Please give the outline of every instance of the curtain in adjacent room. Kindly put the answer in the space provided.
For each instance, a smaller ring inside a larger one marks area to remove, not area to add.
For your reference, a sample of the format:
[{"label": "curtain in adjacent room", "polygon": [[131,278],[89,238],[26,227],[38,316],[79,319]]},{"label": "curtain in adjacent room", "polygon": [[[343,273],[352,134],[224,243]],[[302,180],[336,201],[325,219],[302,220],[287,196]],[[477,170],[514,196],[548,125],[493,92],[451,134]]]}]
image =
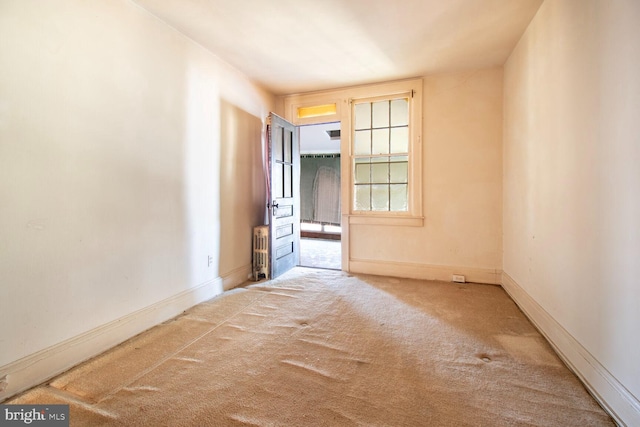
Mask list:
[{"label": "curtain in adjacent room", "polygon": [[340,224],[340,177],[336,170],[330,167],[322,166],[318,168],[315,178],[313,188],[313,193],[314,221],[322,223]]}]

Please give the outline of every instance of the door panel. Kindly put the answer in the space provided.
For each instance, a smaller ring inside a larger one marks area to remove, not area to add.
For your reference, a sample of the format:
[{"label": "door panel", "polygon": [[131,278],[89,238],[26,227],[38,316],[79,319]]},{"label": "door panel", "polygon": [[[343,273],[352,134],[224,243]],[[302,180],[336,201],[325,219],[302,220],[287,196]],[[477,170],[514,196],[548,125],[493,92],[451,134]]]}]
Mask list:
[{"label": "door panel", "polygon": [[292,124],[272,113],[270,117],[269,134],[269,145],[271,194],[270,213],[270,230],[271,278],[275,278],[299,264],[300,220],[300,163],[298,129]]}]

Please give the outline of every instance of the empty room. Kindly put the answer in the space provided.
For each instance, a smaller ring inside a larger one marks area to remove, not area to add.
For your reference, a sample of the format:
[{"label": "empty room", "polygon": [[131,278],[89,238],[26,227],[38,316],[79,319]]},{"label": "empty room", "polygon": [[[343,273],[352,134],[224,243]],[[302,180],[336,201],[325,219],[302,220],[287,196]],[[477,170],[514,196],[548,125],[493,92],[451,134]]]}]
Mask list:
[{"label": "empty room", "polygon": [[[0,0],[0,425],[147,426],[640,426],[640,104],[640,2],[633,0],[296,0]],[[330,257],[305,250],[331,245],[331,264],[304,262]]]}]

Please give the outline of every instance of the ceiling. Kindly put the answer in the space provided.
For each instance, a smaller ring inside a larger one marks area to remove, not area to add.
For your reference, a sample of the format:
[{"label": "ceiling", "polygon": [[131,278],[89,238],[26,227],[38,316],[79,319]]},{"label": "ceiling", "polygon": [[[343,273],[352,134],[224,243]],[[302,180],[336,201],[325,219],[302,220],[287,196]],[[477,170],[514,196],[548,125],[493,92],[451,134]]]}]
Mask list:
[{"label": "ceiling", "polygon": [[340,153],[340,138],[335,139],[331,139],[327,132],[330,131],[340,130],[340,122],[332,123],[314,125],[302,126],[299,127],[300,133],[300,154],[321,154]]},{"label": "ceiling", "polygon": [[133,0],[138,4],[200,44],[268,90],[278,95],[296,93],[421,76],[441,72],[503,65],[543,0],[254,0]]}]

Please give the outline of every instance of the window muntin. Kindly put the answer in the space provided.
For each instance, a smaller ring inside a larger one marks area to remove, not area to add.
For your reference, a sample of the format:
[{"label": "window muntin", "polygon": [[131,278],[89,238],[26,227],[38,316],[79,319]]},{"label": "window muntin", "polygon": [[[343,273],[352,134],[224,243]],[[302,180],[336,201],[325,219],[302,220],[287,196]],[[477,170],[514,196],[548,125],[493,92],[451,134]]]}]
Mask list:
[{"label": "window muntin", "polygon": [[354,176],[353,207],[354,211],[367,212],[409,212],[409,174],[410,146],[409,135],[410,99],[408,95],[382,99],[353,101],[353,166]]}]

